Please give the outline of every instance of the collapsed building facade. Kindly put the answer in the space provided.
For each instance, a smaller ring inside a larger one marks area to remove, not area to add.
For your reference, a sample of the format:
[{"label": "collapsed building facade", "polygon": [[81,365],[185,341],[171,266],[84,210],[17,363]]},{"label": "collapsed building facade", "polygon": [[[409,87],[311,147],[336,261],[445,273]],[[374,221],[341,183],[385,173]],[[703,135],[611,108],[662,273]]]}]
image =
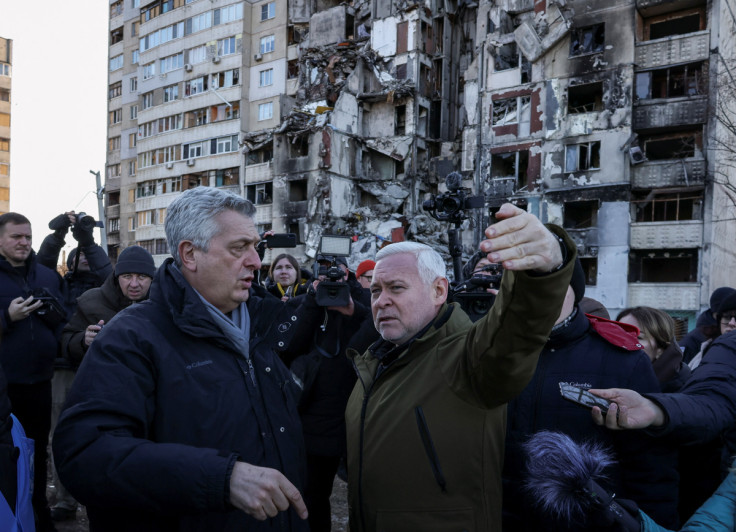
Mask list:
[{"label": "collapsed building facade", "polygon": [[[351,265],[372,257],[384,242],[408,239],[429,243],[448,258],[447,225],[432,218],[421,206],[433,194],[444,191],[444,176],[459,170],[470,193],[484,195],[487,209],[472,210],[463,226],[467,254],[477,244],[493,210],[508,200],[548,221],[565,226],[575,239],[587,276],[587,293],[612,310],[645,303],[668,311],[685,327],[706,304],[712,288],[734,284],[736,209],[727,185],[736,179],[720,170],[726,155],[715,147],[732,133],[718,118],[718,102],[732,61],[735,20],[724,0],[627,1],[461,0],[283,0],[248,2],[185,0],[111,2],[111,44],[111,59],[136,52],[138,61],[111,71],[110,114],[122,105],[122,120],[109,126],[106,192],[110,250],[135,243],[148,247],[160,262],[167,253],[163,233],[166,205],[184,189],[200,185],[228,187],[256,204],[258,229],[297,233],[299,245],[294,253],[302,262],[313,258],[323,233],[353,236]],[[164,32],[170,39],[153,48],[148,41]],[[120,80],[122,95],[112,91]]]}]

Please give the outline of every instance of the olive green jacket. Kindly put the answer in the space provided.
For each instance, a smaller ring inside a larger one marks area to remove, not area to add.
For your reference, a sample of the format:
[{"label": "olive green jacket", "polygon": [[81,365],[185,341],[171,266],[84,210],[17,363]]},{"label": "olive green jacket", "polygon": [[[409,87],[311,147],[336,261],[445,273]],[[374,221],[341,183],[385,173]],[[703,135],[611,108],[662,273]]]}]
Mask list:
[{"label": "olive green jacket", "polygon": [[[539,354],[560,312],[575,262],[573,257],[559,272],[537,277],[525,273],[505,272],[500,291],[490,312],[474,325],[456,303],[442,305],[433,325],[417,339],[375,379],[379,361],[370,353],[349,353],[360,375],[346,408],[349,486],[350,532],[404,532],[501,531],[501,479],[504,451],[506,403],[521,392],[533,375]],[[568,253],[575,254],[572,242],[566,237]]]}]

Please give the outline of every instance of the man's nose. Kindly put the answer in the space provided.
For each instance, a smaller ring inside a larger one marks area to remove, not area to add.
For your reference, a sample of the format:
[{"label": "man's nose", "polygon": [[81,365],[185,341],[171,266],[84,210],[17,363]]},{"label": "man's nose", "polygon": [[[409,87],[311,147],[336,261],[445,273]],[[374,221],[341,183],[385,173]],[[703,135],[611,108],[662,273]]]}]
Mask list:
[{"label": "man's nose", "polygon": [[243,264],[247,267],[249,267],[255,270],[259,270],[261,267],[261,261],[258,253],[255,248],[250,249],[245,255]]}]

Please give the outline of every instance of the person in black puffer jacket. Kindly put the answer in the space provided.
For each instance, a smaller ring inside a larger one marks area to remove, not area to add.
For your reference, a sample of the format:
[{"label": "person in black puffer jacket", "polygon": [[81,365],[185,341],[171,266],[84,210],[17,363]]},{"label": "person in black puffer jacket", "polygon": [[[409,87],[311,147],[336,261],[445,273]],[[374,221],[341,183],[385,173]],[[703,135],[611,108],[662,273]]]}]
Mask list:
[{"label": "person in black puffer jacket", "polygon": [[305,294],[312,277],[309,271],[300,268],[298,262],[294,256],[283,252],[274,259],[269,269],[268,276],[265,285],[269,293],[280,299],[293,297]]}]

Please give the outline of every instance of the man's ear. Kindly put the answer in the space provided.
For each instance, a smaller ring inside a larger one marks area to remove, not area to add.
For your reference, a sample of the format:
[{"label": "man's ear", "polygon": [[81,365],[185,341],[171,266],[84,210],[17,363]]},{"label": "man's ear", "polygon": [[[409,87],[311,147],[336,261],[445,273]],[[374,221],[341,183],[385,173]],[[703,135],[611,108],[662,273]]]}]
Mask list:
[{"label": "man's ear", "polygon": [[197,263],[195,251],[196,251],[191,241],[184,240],[179,243],[178,250],[182,265],[181,264],[182,269],[194,272],[197,268]]},{"label": "man's ear", "polygon": [[433,282],[432,291],[433,298],[435,304],[440,305],[444,303],[447,300],[449,287],[448,280],[443,277],[439,277]]}]

